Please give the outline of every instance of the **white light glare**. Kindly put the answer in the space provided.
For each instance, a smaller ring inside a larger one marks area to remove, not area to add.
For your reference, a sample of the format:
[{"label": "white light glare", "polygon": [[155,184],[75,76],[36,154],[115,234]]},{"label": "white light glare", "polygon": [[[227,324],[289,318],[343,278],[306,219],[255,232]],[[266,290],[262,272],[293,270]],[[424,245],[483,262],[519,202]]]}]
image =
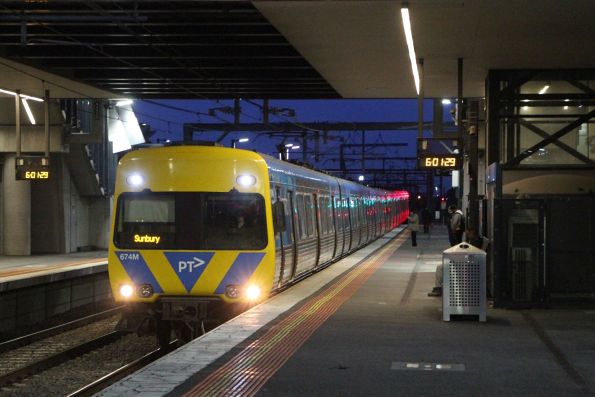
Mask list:
[{"label": "white light glare", "polygon": [[363,180],[364,182],[364,175],[359,175],[358,177],[358,181],[362,182]]},{"label": "white light glare", "polygon": [[545,85],[539,92],[539,94],[543,94],[548,90],[550,86],[549,85]]},{"label": "white light glare", "polygon": [[128,284],[125,284],[120,287],[120,295],[123,297],[128,298],[132,296],[134,291],[133,287],[132,286]]},{"label": "white light glare", "polygon": [[444,105],[450,105],[452,103],[450,99],[442,99],[441,103]]},{"label": "white light glare", "polygon": [[21,99],[21,100],[24,106],[26,113],[28,116],[31,124],[34,125],[36,124],[33,114],[26,99],[24,98]]},{"label": "white light glare", "polygon": [[241,143],[249,142],[249,138],[241,138],[237,141]]},{"label": "white light glare", "polygon": [[288,148],[294,147],[293,146],[293,144],[291,143],[286,144],[284,146]]},{"label": "white light glare", "polygon": [[401,8],[401,12],[404,30],[408,47],[409,53],[417,94],[419,95],[420,91],[420,80],[416,57],[414,48],[409,12],[407,7]]},{"label": "white light glare", "polygon": [[135,186],[139,186],[144,183],[144,177],[138,174],[133,174],[127,177],[127,181],[130,185]]},{"label": "white light glare", "polygon": [[300,149],[300,146],[298,145],[296,146],[292,146],[291,149],[294,150]]},{"label": "white light glare", "polygon": [[133,100],[124,100],[116,102],[116,106],[119,107],[133,104]]},{"label": "white light glare", "polygon": [[239,175],[236,179],[237,183],[241,186],[246,187],[254,185],[256,183],[256,179],[257,178],[252,175],[245,174],[243,175]]},{"label": "white light glare", "polygon": [[[27,95],[21,94],[20,93],[20,97],[25,99],[28,100],[32,100],[38,102],[44,102],[44,100],[43,99]],[[18,95],[15,92],[3,89],[0,89],[0,92],[14,96]]]},{"label": "white light glare", "polygon": [[255,300],[259,298],[261,294],[261,290],[258,286],[254,285],[251,285],[246,288],[245,294],[246,296],[249,300]]}]

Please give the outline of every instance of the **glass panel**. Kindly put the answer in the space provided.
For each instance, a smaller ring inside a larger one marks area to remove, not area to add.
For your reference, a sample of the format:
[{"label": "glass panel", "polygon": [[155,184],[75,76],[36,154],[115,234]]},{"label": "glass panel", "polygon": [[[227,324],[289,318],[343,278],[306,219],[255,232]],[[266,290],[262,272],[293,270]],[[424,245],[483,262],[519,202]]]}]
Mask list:
[{"label": "glass panel", "polygon": [[257,194],[225,193],[197,193],[191,192],[169,193],[146,193],[125,193],[120,196],[116,210],[118,227],[114,234],[114,243],[119,248],[142,249],[185,249],[200,250],[219,249],[223,250],[242,249],[262,249],[267,245],[266,224],[263,197]]}]

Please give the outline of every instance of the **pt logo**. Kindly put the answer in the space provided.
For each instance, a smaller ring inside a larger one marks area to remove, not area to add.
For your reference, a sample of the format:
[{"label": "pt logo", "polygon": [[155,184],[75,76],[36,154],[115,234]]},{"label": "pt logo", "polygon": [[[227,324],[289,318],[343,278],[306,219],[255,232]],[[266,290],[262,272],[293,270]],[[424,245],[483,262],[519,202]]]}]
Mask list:
[{"label": "pt logo", "polygon": [[184,286],[187,292],[190,292],[204,271],[214,255],[214,252],[164,252],[165,255],[170,265]]},{"label": "pt logo", "polygon": [[188,261],[184,261],[182,260],[178,262],[178,273],[182,273],[183,271],[187,271],[191,273],[193,272],[193,270],[198,268],[206,263],[205,261],[199,258],[193,256],[193,260]]}]

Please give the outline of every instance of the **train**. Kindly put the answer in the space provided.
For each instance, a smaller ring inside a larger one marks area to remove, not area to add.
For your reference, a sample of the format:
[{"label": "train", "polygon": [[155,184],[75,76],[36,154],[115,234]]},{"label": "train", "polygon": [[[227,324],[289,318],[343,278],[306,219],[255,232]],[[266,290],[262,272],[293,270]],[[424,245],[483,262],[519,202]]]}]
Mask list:
[{"label": "train", "polygon": [[251,305],[321,269],[367,244],[404,222],[409,214],[409,194],[405,191],[391,191],[376,189],[256,152],[213,145],[172,145],[137,149],[126,153],[118,162],[108,258],[109,279],[115,301],[123,303],[125,307],[121,328],[139,330],[148,329],[156,334],[160,345],[168,344],[173,330],[180,340],[189,340],[204,331],[204,321],[219,307]]}]

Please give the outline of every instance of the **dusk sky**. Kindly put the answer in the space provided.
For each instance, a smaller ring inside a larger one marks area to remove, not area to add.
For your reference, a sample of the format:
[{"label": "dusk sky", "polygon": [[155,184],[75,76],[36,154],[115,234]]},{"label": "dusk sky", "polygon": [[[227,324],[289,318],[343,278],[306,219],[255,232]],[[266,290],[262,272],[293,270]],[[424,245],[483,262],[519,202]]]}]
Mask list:
[{"label": "dusk sky", "polygon": [[[269,100],[269,108],[287,108],[295,110],[295,117],[270,115],[269,122],[292,122],[296,123],[311,122],[380,122],[384,121],[401,122],[417,122],[417,100],[412,99],[360,100],[340,100]],[[233,100],[156,100],[154,101],[137,101],[133,106],[139,122],[148,124],[156,132],[151,139],[153,143],[166,140],[177,141],[182,140],[183,123],[233,123],[233,115],[216,111],[217,118],[208,115],[209,109],[229,107],[233,107]],[[366,131],[366,143],[376,144],[395,143],[403,143],[407,146],[378,147],[367,149],[370,157],[386,155],[396,157],[416,157],[416,149],[417,128],[405,131]],[[337,168],[340,143],[361,143],[361,132],[334,132],[329,135],[335,138],[340,137],[344,140],[329,139],[326,145],[322,144],[320,162],[315,162],[312,150],[314,146],[310,141],[308,162],[322,169]],[[243,133],[237,132],[229,135],[221,143],[226,146],[231,146],[231,140],[243,137],[251,138],[249,143],[237,143],[238,148],[253,150],[270,155],[277,156],[276,146],[282,142],[280,137],[271,138],[262,135],[257,138],[255,133]],[[262,123],[261,100],[241,101],[241,123]],[[427,123],[432,121],[432,100],[426,100],[424,104],[424,118]],[[213,141],[219,137],[220,133],[203,133],[194,135],[194,139]],[[387,165],[393,168],[415,169],[415,164],[395,161]],[[290,158],[302,160],[301,148],[290,152]],[[452,121],[446,108],[444,121]],[[366,167],[378,166],[371,161],[366,160]],[[348,166],[357,168],[359,163],[355,162]],[[284,143],[289,143],[292,138],[288,138]],[[302,143],[293,141],[296,145]]]}]

